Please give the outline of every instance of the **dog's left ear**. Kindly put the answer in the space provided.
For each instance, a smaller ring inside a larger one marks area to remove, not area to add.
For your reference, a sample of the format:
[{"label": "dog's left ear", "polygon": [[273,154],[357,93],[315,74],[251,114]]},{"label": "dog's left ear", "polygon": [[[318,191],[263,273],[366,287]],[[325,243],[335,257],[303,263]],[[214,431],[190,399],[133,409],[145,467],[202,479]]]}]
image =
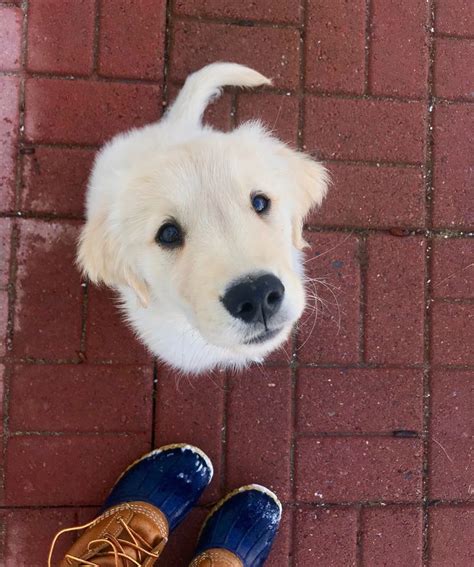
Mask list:
[{"label": "dog's left ear", "polygon": [[87,276],[92,283],[98,284],[102,283],[113,288],[123,284],[130,287],[136,294],[142,306],[147,308],[149,301],[149,290],[147,284],[136,273],[131,263],[130,254],[126,253],[118,236],[113,234],[108,226],[106,212],[101,212],[89,217],[81,233],[78,245],[77,262],[83,274]]},{"label": "dog's left ear", "polygon": [[281,147],[280,151],[289,166],[290,174],[294,180],[295,192],[294,198],[292,219],[293,243],[297,249],[303,249],[307,244],[302,235],[304,219],[313,208],[320,205],[327,192],[329,183],[329,174],[324,166],[304,153],[293,150],[287,147]]}]

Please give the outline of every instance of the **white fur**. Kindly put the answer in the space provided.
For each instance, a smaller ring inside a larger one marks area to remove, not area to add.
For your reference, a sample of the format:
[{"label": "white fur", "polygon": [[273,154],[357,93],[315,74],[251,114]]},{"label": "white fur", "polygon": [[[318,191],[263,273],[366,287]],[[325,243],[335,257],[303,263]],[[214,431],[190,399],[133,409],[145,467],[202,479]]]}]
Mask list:
[{"label": "white fur", "polygon": [[[189,373],[196,373],[217,367],[240,367],[262,359],[285,341],[303,310],[305,299],[300,249],[304,246],[301,231],[303,219],[311,207],[320,203],[326,191],[327,177],[325,168],[305,155],[290,149],[272,136],[257,122],[246,123],[229,133],[222,133],[200,123],[206,106],[224,85],[255,86],[271,83],[268,79],[251,69],[232,63],[214,63],[189,77],[175,102],[160,122],[119,135],[106,145],[96,159],[87,194],[87,221],[81,236],[78,262],[93,283],[103,282],[119,291],[127,319],[151,351],[176,368]],[[281,309],[272,320],[274,327],[282,327],[280,334],[267,342],[249,345],[244,342],[262,332],[230,316],[220,300],[229,284],[247,275],[267,271],[279,277],[285,287],[285,296]],[[172,251],[165,249],[154,241],[160,226],[171,218],[179,222],[186,234],[184,247]],[[272,200],[268,215],[258,216],[250,205],[251,193],[262,192]]]}]

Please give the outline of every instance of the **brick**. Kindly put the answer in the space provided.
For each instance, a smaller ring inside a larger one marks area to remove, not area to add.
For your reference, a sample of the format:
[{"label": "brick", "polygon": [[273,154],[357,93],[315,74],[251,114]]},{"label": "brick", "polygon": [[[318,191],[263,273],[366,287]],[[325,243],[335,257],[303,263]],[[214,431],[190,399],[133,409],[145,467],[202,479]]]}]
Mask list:
[{"label": "brick", "polygon": [[299,23],[300,17],[300,7],[291,0],[281,0],[277,3],[271,0],[259,0],[259,3],[252,0],[242,0],[237,4],[233,2],[223,2],[219,0],[177,0],[174,4],[174,10],[175,14],[197,17],[226,18],[241,20],[257,20],[268,21],[274,23]]},{"label": "brick", "polygon": [[23,17],[22,9],[13,7],[0,7],[0,69],[3,71],[12,71],[20,69],[21,47],[21,41]]},{"label": "brick", "polygon": [[424,117],[425,109],[423,103],[373,100],[355,100],[324,97],[306,96],[305,101],[305,121],[304,138],[305,148],[318,152],[321,157],[328,159],[340,159],[418,163],[423,161],[425,133]]},{"label": "brick", "polygon": [[10,253],[12,230],[12,221],[8,218],[2,218],[0,221],[0,289],[6,289],[9,281],[10,263]]},{"label": "brick", "polygon": [[[30,567],[44,567],[47,563],[49,548],[56,533],[63,529],[77,525],[77,513],[75,509],[9,509],[0,511],[0,527],[3,522],[4,527],[2,531],[5,537],[3,563],[4,567],[18,567],[26,564]],[[74,541],[74,534],[65,534],[59,539],[54,557],[59,560],[67,551]]]},{"label": "brick", "polygon": [[9,422],[10,431],[59,432],[81,433],[96,432],[148,432],[151,426],[152,368],[141,366],[100,366],[81,364],[79,365],[16,365],[11,382]]},{"label": "brick", "polygon": [[388,506],[382,508],[376,507],[364,508],[361,515],[362,531],[362,565],[384,567],[390,567],[394,565],[402,565],[411,566],[422,565],[423,533],[423,514],[421,508]]},{"label": "brick", "polygon": [[428,18],[429,6],[425,0],[413,0],[407,3],[402,0],[397,0],[389,2],[385,0],[372,0],[371,5],[371,14],[369,60],[369,89],[372,94],[416,98],[423,98],[427,92],[428,68],[429,57],[428,48]]},{"label": "brick", "polygon": [[465,365],[474,364],[474,350],[472,347],[472,343],[469,339],[469,330],[473,328],[474,320],[474,304],[461,304],[453,303],[435,302],[432,307],[432,362],[435,364],[452,364]]},{"label": "brick", "polygon": [[325,92],[342,92],[363,94],[365,86],[365,49],[366,5],[365,0],[354,0],[350,2],[334,2],[334,0],[314,0],[309,3],[307,8],[305,68],[306,87]]},{"label": "brick", "polygon": [[4,356],[7,351],[7,338],[8,316],[8,308],[9,302],[8,293],[5,291],[0,291],[0,356]]},{"label": "brick", "polygon": [[425,190],[422,169],[417,167],[400,167],[344,164],[332,162],[327,164],[332,180],[330,191],[321,208],[314,211],[308,220],[308,224],[316,225],[345,227],[349,226],[369,228],[390,228],[394,227],[413,228],[425,227]]},{"label": "brick", "polygon": [[469,0],[437,0],[435,7],[435,28],[437,33],[441,33],[462,36],[472,36],[474,25],[474,4]]},{"label": "brick", "polygon": [[[188,74],[211,62],[220,61],[236,62],[253,67],[274,81],[275,86],[285,88],[297,88],[299,83],[299,63],[300,41],[299,31],[295,29],[262,27],[262,28],[190,21],[175,21],[173,25],[170,65],[170,74],[172,79],[184,80]],[[186,44],[186,49],[181,48]]]},{"label": "brick", "polygon": [[278,494],[279,498],[286,502],[290,497],[290,459],[292,418],[291,413],[291,375],[289,369],[263,367],[250,369],[244,373],[234,376],[230,381],[230,390],[228,395],[226,456],[227,472],[226,477],[228,490],[247,484],[258,483],[267,486]]},{"label": "brick", "polygon": [[296,510],[296,517],[295,544],[296,564],[300,567],[312,567],[319,565],[326,567],[339,567],[343,565],[349,567],[355,567],[357,558],[357,511],[351,508],[345,509],[327,509],[322,508],[313,510]]},{"label": "brick", "polygon": [[469,99],[474,100],[474,67],[465,63],[474,59],[474,40],[445,39],[437,38],[435,45],[434,84],[436,96],[451,99]]},{"label": "brick", "polygon": [[423,362],[424,338],[424,310],[425,242],[422,237],[399,237],[387,235],[373,235],[368,238],[367,247],[368,262],[367,273],[367,297],[365,343],[367,361],[375,363],[392,364],[411,364]]},{"label": "brick", "polygon": [[308,233],[304,235],[312,249],[306,253],[305,265],[307,276],[316,280],[308,283],[308,290],[310,294],[316,293],[319,299],[315,301],[310,295],[307,300],[307,307],[299,326],[296,355],[302,363],[340,363],[357,362],[359,358],[359,310],[360,288],[359,242],[356,236],[337,233]]},{"label": "brick", "polygon": [[95,5],[94,0],[43,0],[39,2],[31,2],[28,11],[28,38],[27,65],[29,71],[68,74],[72,75],[79,74],[85,75],[92,72],[93,62],[93,56]]},{"label": "brick", "polygon": [[7,451],[5,498],[7,505],[24,506],[37,506],[98,505],[102,503],[120,474],[132,463],[150,450],[149,435],[142,434],[112,435],[15,436],[9,439]]},{"label": "brick", "polygon": [[434,240],[433,244],[432,279],[432,295],[435,297],[441,297],[458,299],[467,298],[474,298],[474,239],[452,238],[439,238]]},{"label": "brick", "polygon": [[25,129],[28,140],[35,142],[58,142],[96,145],[129,128],[142,126],[158,119],[161,107],[161,91],[159,86],[151,85],[96,82],[80,80],[28,79],[26,86],[26,106]]},{"label": "brick", "polygon": [[472,187],[473,183],[472,168],[472,133],[474,129],[474,116],[472,105],[466,104],[455,104],[445,105],[441,104],[435,106],[433,123],[434,127],[434,140],[433,155],[434,159],[433,178],[433,223],[434,227],[456,228],[470,230],[474,223],[474,202],[472,198]]},{"label": "brick", "polygon": [[82,296],[79,275],[74,265],[76,241],[78,234],[78,225],[74,222],[45,222],[37,220],[26,220],[19,223],[19,245],[17,255],[18,266],[16,287],[17,291],[14,322],[14,351],[17,356],[56,359],[75,357],[80,347],[81,331],[81,300]]},{"label": "brick", "polygon": [[220,491],[222,446],[222,430],[224,422],[225,374],[219,372],[188,378],[163,366],[158,367],[158,386],[156,404],[156,415],[155,444],[159,446],[178,442],[192,444],[200,448],[208,454],[212,461],[215,472],[212,484],[203,496],[204,500],[208,502],[217,500],[221,495]]},{"label": "brick", "polygon": [[474,402],[474,371],[435,371],[431,380],[431,411],[430,434],[430,494],[433,499],[456,500],[468,500],[472,498],[472,481],[470,470],[473,456],[472,437],[472,432],[474,424],[472,409]]},{"label": "brick", "polygon": [[[423,370],[395,370],[377,369],[363,370],[300,368],[298,372],[297,387],[297,424],[299,432],[308,433],[354,433],[367,432],[390,433],[401,430],[421,431],[423,426]],[[367,411],[367,402],[370,398],[370,412]]]},{"label": "brick", "polygon": [[260,119],[272,133],[295,148],[297,143],[298,127],[299,103],[297,97],[278,94],[260,93],[258,94],[239,94],[237,101],[237,120],[240,122],[251,120]]},{"label": "brick", "polygon": [[5,211],[14,209],[15,197],[16,159],[16,146],[18,137],[19,123],[19,80],[15,77],[6,77],[0,77],[0,210]]},{"label": "brick", "polygon": [[166,2],[153,0],[142,0],[138,2],[131,0],[107,0],[101,3],[100,12],[99,67],[99,73],[106,76],[161,80],[163,71],[165,39],[166,7]]},{"label": "brick", "polygon": [[[230,92],[224,92],[219,98],[211,102],[204,113],[203,122],[219,130],[228,131],[232,129],[232,96]],[[168,90],[169,102],[168,106],[170,106],[176,97],[182,85],[179,86],[171,84]]]},{"label": "brick", "polygon": [[358,437],[323,437],[321,438],[299,438],[296,451],[296,494],[299,501],[308,502],[327,503],[371,501],[411,502],[422,498],[422,465],[423,447],[421,439],[407,439],[370,437],[365,439]]},{"label": "brick", "polygon": [[141,343],[121,314],[118,297],[116,293],[110,289],[104,288],[98,288],[90,285],[88,292],[88,314],[86,338],[86,354],[88,361],[104,361],[108,362],[132,364],[148,363],[152,361],[152,356]]},{"label": "brick", "polygon": [[441,567],[462,566],[472,564],[474,557],[474,534],[473,525],[474,509],[468,506],[450,507],[441,506],[439,507],[431,508],[429,512],[429,545],[430,567]]},{"label": "brick", "polygon": [[23,161],[24,165],[23,178],[24,185],[21,196],[21,210],[45,213],[63,214],[81,216],[84,210],[86,184],[92,167],[95,152],[91,150],[78,148],[72,149],[49,147],[35,147],[34,153],[25,155]]}]

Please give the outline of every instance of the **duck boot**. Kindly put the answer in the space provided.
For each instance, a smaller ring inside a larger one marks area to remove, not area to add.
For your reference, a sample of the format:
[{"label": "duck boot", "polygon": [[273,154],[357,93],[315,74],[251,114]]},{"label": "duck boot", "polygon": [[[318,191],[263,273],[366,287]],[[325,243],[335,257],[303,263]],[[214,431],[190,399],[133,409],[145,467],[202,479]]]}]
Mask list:
[{"label": "duck boot", "polygon": [[261,567],[267,558],[280,524],[282,508],[278,498],[270,490],[258,485],[249,485],[236,490],[219,502],[206,519],[200,534],[195,555],[190,567]]},{"label": "duck boot", "polygon": [[107,499],[98,517],[89,524],[61,531],[55,538],[51,547],[48,566],[53,567],[52,559],[54,547],[59,536],[66,532],[83,529],[85,530],[59,563],[60,567],[151,567],[159,557],[168,539],[169,533],[180,523],[195,504],[212,479],[213,469],[209,459],[200,449],[187,445],[177,444],[163,447],[146,455],[129,467],[118,480]]}]

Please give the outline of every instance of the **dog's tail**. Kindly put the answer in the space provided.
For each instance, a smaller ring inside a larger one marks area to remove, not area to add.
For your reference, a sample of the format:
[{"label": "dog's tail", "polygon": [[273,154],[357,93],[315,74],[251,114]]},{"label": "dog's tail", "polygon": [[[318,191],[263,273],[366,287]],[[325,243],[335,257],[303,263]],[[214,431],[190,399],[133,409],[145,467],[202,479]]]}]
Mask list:
[{"label": "dog's tail", "polygon": [[177,98],[168,111],[165,117],[166,120],[188,125],[199,125],[205,110],[211,100],[218,97],[221,92],[221,87],[227,86],[253,87],[271,84],[271,80],[251,68],[236,63],[213,63],[190,75],[187,79]]}]

